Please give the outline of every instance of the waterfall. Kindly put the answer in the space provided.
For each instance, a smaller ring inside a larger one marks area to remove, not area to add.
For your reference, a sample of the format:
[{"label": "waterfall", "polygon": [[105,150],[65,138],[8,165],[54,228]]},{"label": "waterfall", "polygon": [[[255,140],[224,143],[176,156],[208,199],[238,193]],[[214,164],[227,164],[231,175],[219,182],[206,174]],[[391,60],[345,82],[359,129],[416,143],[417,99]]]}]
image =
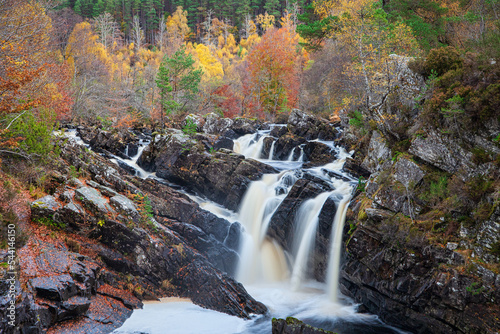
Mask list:
[{"label": "waterfall", "polygon": [[274,155],[274,150],[275,144],[277,140],[274,140],[272,143],[269,154],[268,159],[268,160],[272,160],[272,159]]},{"label": "waterfall", "polygon": [[327,271],[327,277],[328,297],[333,302],[338,302],[338,288],[340,268],[340,257],[342,249],[342,241],[344,224],[349,203],[351,196],[352,188],[346,183],[344,184],[348,185],[337,190],[343,194],[342,200],[338,204],[332,227],[332,232],[330,240],[330,246],[329,259]]},{"label": "waterfall", "polygon": [[286,261],[283,252],[276,243],[265,237],[270,218],[286,195],[276,195],[275,189],[283,173],[281,174],[267,174],[263,176],[262,180],[252,182],[245,195],[240,206],[239,215],[239,219],[245,228],[247,233],[243,237],[240,255],[240,262],[237,274],[237,279],[243,282],[254,282],[259,280],[270,281],[274,281],[281,280],[287,271]]},{"label": "waterfall", "polygon": [[295,146],[291,151],[287,159],[287,161],[291,161],[289,162],[293,161],[293,158],[294,152],[296,148]]},{"label": "waterfall", "polygon": [[298,212],[296,219],[297,232],[295,235],[302,238],[297,238],[294,244],[295,252],[295,261],[291,277],[291,282],[293,290],[298,290],[307,273],[307,267],[309,258],[315,242],[316,232],[319,221],[319,215],[325,202],[332,193],[333,192],[328,192],[318,195],[316,198],[305,201],[301,206]]},{"label": "waterfall", "polygon": [[263,141],[267,137],[262,134],[258,140],[257,139],[259,135],[258,133],[254,134],[248,134],[241,137],[235,140],[233,146],[233,151],[237,153],[245,155],[245,157],[249,158],[258,159],[261,157],[261,153],[263,145]]},{"label": "waterfall", "polygon": [[304,160],[303,161],[304,157],[304,152],[302,144],[300,147],[301,153],[300,151],[300,155],[297,161],[303,162]]}]

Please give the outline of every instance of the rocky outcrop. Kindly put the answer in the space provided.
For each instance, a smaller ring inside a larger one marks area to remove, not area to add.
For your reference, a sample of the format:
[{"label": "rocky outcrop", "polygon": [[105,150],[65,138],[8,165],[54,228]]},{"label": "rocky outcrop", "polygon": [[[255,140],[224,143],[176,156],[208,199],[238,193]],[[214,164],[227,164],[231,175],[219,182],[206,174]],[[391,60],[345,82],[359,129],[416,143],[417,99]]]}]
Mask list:
[{"label": "rocky outcrop", "polygon": [[257,119],[239,118],[232,119],[228,118],[223,118],[216,114],[210,113],[205,116],[205,122],[202,129],[204,133],[226,137],[230,139],[236,139],[236,138],[246,134],[255,133],[258,129],[262,129],[264,125],[261,121]]},{"label": "rocky outcrop", "polygon": [[223,205],[232,210],[236,210],[250,182],[261,178],[263,174],[277,172],[274,168],[252,159],[247,159],[242,155],[236,154],[229,150],[221,149],[213,154],[209,154],[201,146],[180,133],[176,133],[155,141],[139,160],[139,165],[148,170],[155,171],[157,176],[187,187],[195,192]]},{"label": "rocky outcrop", "polygon": [[285,318],[287,319],[280,319],[272,318],[272,334],[334,334],[334,332],[328,331],[308,325],[301,321],[297,319],[290,317]]},{"label": "rocky outcrop", "polygon": [[129,159],[137,154],[139,146],[139,139],[146,139],[145,135],[138,136],[130,131],[129,130],[111,131],[106,131],[99,129],[87,127],[78,127],[77,129],[78,133],[84,142],[90,145],[93,150],[99,153],[112,154],[124,159]]},{"label": "rocky outcrop", "polygon": [[[432,130],[425,136],[416,136],[410,144],[408,152],[392,154],[388,139],[375,130],[372,134],[361,167],[367,170],[368,180],[351,205],[351,210],[346,225],[350,225],[349,234],[345,235],[346,254],[341,270],[341,291],[366,307],[368,311],[379,315],[383,321],[412,332],[423,333],[495,333],[500,329],[497,320],[500,310],[498,300],[500,277],[494,266],[487,266],[482,263],[499,263],[495,251],[498,244],[498,206],[488,206],[483,199],[491,200],[490,193],[481,188],[475,198],[491,210],[487,215],[487,219],[472,227],[472,216],[465,207],[449,199],[455,196],[464,196],[469,201],[473,200],[460,193],[459,188],[466,192],[476,182],[490,184],[485,181],[498,175],[490,168],[476,168],[472,154],[451,139]],[[436,239],[448,240],[438,243]],[[475,175],[481,175],[475,179],[470,179]]]},{"label": "rocky outcrop", "polygon": [[325,140],[329,141],[334,140],[338,137],[338,130],[326,120],[308,114],[301,111],[297,109],[293,109],[289,117],[287,126],[289,131],[295,135],[310,140],[316,139]]},{"label": "rocky outcrop", "polygon": [[[464,274],[455,268],[465,265],[465,259],[460,254],[447,249],[429,245],[408,245],[400,238],[388,235],[386,230],[382,231],[376,226],[367,223],[357,229],[347,242],[347,259],[342,269],[341,291],[366,306],[369,312],[377,313],[384,321],[402,328],[420,333],[470,333],[474,332],[489,333],[498,330],[498,305],[491,305],[498,297],[500,277],[495,275],[487,282]],[[393,227],[393,233],[397,233],[398,226]]]}]

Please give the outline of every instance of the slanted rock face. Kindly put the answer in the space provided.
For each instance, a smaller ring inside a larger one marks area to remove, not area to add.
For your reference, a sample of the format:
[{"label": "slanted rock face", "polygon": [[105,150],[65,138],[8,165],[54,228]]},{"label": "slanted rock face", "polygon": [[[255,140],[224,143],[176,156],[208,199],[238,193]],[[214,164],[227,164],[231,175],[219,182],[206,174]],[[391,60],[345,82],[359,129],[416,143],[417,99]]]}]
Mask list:
[{"label": "slanted rock face", "polygon": [[460,254],[447,249],[429,245],[423,248],[413,247],[399,243],[399,247],[391,247],[386,242],[391,243],[390,237],[378,230],[376,225],[368,223],[358,227],[347,244],[347,257],[341,272],[341,291],[366,306],[369,311],[377,314],[385,321],[401,328],[422,333],[471,333],[475,332],[490,333],[489,329],[497,328],[498,308],[486,306],[498,292],[493,279],[487,284],[484,279],[480,288],[472,289],[479,284],[472,278],[455,269],[448,269],[438,263],[447,264],[451,268],[465,264],[464,258]]},{"label": "slanted rock face", "polygon": [[409,150],[410,153],[415,155],[432,165],[450,173],[455,173],[461,169],[462,169],[467,173],[471,173],[476,166],[472,162],[472,154],[464,150],[455,142],[450,140],[444,136],[439,135],[435,130],[428,130],[426,136],[427,137],[418,137],[414,139]]},{"label": "slanted rock face", "polygon": [[288,120],[288,130],[295,135],[305,138],[307,140],[317,139],[324,140],[333,140],[337,138],[338,132],[333,125],[332,125],[326,120],[315,117],[305,113],[297,109],[293,109],[291,113]]},{"label": "slanted rock face", "polygon": [[272,318],[272,334],[335,334],[334,332],[328,331],[308,325],[301,321],[292,317],[288,317],[287,319],[280,319]]},{"label": "slanted rock face", "polygon": [[[24,306],[25,313],[36,320],[35,312],[45,319],[44,328],[66,319],[72,319],[72,326],[80,330],[103,319],[102,311],[109,312],[116,307],[116,316],[110,317],[110,322],[97,327],[107,333],[122,323],[130,314],[127,307],[137,307],[139,304],[117,292],[98,290],[104,284],[122,286],[120,273],[126,275],[135,288],[133,292],[142,298],[151,298],[163,294],[189,297],[198,305],[248,319],[251,314],[261,314],[267,311],[265,306],[252,298],[239,283],[225,273],[234,271],[238,256],[235,250],[238,246],[240,227],[203,210],[186,196],[154,180],[142,180],[128,175],[103,158],[71,144],[63,147],[63,157],[79,168],[86,171],[93,181],[87,180],[85,185],[74,180],[63,185],[52,195],[33,204],[33,209],[41,217],[58,217],[84,240],[94,239],[82,245],[92,254],[97,254],[96,263],[90,260],[69,261],[65,252],[51,253],[50,275],[38,275],[31,262],[47,266],[45,256],[39,259],[25,258],[27,262],[22,264],[33,287],[26,295],[35,298],[35,302]],[[137,196],[149,198],[150,208],[142,207],[128,196]],[[241,167],[241,175],[251,176],[255,171]],[[96,188],[105,189],[107,196],[103,196]],[[57,324],[56,328],[64,329],[63,325]],[[0,303],[0,315],[4,311]],[[74,318],[84,314],[84,318]]]},{"label": "slanted rock face", "polygon": [[[480,231],[477,235],[477,243],[474,249],[474,254],[487,262],[492,263],[500,263],[500,255],[498,254],[500,250],[500,206],[497,206],[495,210],[489,219],[482,223],[478,230]],[[491,253],[496,246],[496,254]]]},{"label": "slanted rock face", "polygon": [[372,173],[379,171],[382,167],[384,162],[391,158],[391,151],[388,146],[385,140],[377,131],[373,131],[368,150],[368,152],[361,166],[366,169]]}]

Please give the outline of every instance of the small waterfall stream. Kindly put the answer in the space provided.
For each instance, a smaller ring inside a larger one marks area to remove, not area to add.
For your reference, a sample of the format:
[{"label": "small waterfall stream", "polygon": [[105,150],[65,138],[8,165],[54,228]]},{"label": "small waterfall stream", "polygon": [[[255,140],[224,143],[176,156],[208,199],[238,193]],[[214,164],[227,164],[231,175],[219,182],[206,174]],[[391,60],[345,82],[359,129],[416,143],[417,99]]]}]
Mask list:
[{"label": "small waterfall stream", "polygon": [[[299,291],[303,283],[309,278],[308,274],[311,270],[309,264],[314,246],[318,225],[320,213],[327,199],[331,197],[336,201],[338,208],[336,212],[332,213],[332,222],[331,249],[328,255],[327,282],[324,293],[333,302],[338,302],[337,296],[342,236],[345,217],[353,188],[351,183],[328,176],[327,171],[331,170],[343,176],[342,167],[348,154],[342,148],[337,148],[339,159],[323,166],[305,170],[330,184],[336,190],[324,192],[313,198],[303,202],[295,218],[296,231],[293,246],[290,269],[283,266],[284,251],[276,243],[272,243],[266,235],[268,225],[272,215],[293,185],[297,178],[280,183],[283,175],[294,175],[293,170],[299,171],[304,159],[303,144],[292,149],[285,163],[293,161],[293,157],[296,149],[300,149],[301,153],[297,161],[301,164],[292,170],[277,174],[264,175],[262,179],[251,183],[240,206],[238,214],[247,232],[243,239],[243,246],[241,252],[240,269],[236,278],[245,283],[257,281],[265,276],[263,262],[269,263],[273,270],[268,276],[272,276],[273,280],[280,278],[289,278],[291,286],[294,291]],[[256,152],[263,149],[263,141],[268,131],[251,135],[246,135],[234,141],[234,151],[243,154],[248,158],[262,156]],[[331,147],[335,147],[329,142],[323,142]],[[278,192],[284,190],[284,194],[277,195]],[[271,242],[273,252],[269,252]],[[270,159],[261,161],[268,163]],[[271,148],[274,150],[274,140]],[[276,270],[282,270],[281,275]],[[274,165],[279,164],[277,160]]]}]

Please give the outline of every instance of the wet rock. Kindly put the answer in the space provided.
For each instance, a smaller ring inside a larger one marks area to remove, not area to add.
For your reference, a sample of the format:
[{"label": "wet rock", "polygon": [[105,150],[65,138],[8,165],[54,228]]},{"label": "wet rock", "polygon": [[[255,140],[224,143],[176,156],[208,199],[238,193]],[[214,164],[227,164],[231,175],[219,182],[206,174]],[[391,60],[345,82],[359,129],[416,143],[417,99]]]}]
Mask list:
[{"label": "wet rock", "polygon": [[268,229],[267,234],[281,245],[286,251],[291,251],[292,245],[294,239],[295,225],[295,218],[300,207],[305,200],[313,198],[324,192],[333,190],[329,185],[318,180],[299,179],[293,186],[285,198],[281,203],[271,218]]},{"label": "wet rock", "polygon": [[212,235],[208,235],[202,230],[194,225],[183,223],[174,223],[168,225],[170,229],[178,233],[191,246],[207,258],[208,261],[216,268],[230,275],[234,275],[239,258],[239,257],[236,251],[226,247]]},{"label": "wet rock", "polygon": [[143,307],[143,303],[129,292],[117,289],[107,284],[103,284],[98,288],[97,293],[104,296],[108,296],[120,301],[129,309],[139,309]]},{"label": "wet rock", "polygon": [[293,109],[289,117],[287,126],[289,131],[295,135],[301,137],[305,138],[307,140],[319,139],[322,140],[333,140],[337,138],[338,132],[333,125],[331,125],[328,121],[305,113],[297,109]]},{"label": "wet rock", "polygon": [[330,253],[330,240],[332,232],[333,222],[337,209],[337,205],[335,200],[339,201],[341,199],[330,197],[325,201],[318,217],[318,225],[312,263],[313,271],[313,276],[319,281],[325,281],[328,267],[328,256],[324,255]]},{"label": "wet rock", "polygon": [[61,321],[74,318],[87,312],[89,308],[91,303],[89,299],[85,297],[81,297],[75,296],[63,302],[60,306],[59,311],[57,315],[57,321]]},{"label": "wet rock", "polygon": [[344,162],[343,171],[344,171],[358,179],[362,177],[366,179],[370,178],[371,172],[354,161],[353,159],[347,158],[345,164]]},{"label": "wet rock", "polygon": [[304,160],[309,162],[303,166],[306,168],[321,166],[332,162],[336,159],[336,155],[333,149],[329,146],[323,143],[317,142],[308,142],[304,147]]},{"label": "wet rock", "polygon": [[275,169],[263,163],[250,159],[246,159],[241,155],[222,149],[212,155],[194,148],[187,152],[173,136],[170,141],[165,142],[164,150],[160,151],[155,161],[155,168],[157,176],[185,186],[200,194],[233,210],[237,208],[241,199],[244,194],[249,183],[260,178],[266,173],[276,173]]},{"label": "wet rock", "polygon": [[[341,291],[362,304],[370,311],[380,316],[382,320],[406,330],[422,333],[456,333],[458,328],[465,333],[488,333],[499,329],[495,321],[495,307],[486,307],[486,302],[492,295],[493,288],[481,288],[470,278],[453,269],[466,263],[463,256],[448,249],[431,245],[409,246],[405,240],[392,238],[370,226],[359,225],[347,244],[347,257],[341,272]],[[474,298],[468,290],[475,291]],[[477,320],[478,314],[481,314],[481,321]],[[490,277],[489,284],[494,281]],[[442,264],[449,266],[444,268]]]},{"label": "wet rock", "polygon": [[291,317],[284,319],[280,319],[272,318],[272,334],[334,334],[334,332],[328,331],[308,325],[301,321]]},{"label": "wet rock", "polygon": [[231,130],[235,132],[238,136],[242,136],[246,134],[254,133],[263,126],[262,125],[261,123],[258,119],[236,118],[233,123],[231,127]]},{"label": "wet rock", "polygon": [[76,294],[77,292],[76,286],[72,278],[66,274],[61,275],[57,275],[42,277],[38,277],[30,280],[30,284],[36,291],[38,297],[58,301],[65,301]]},{"label": "wet rock", "polygon": [[[286,134],[285,136],[279,137],[275,144],[273,158],[276,160],[287,160],[292,152],[293,151],[292,159],[296,160],[299,158],[301,150],[300,151],[299,145],[305,144],[306,140],[303,138],[297,137],[290,134]],[[268,155],[269,151],[264,151],[264,156]]]},{"label": "wet rock", "polygon": [[121,158],[126,159],[137,154],[138,141],[132,133],[128,130],[124,130],[116,132],[97,130],[89,142],[90,145],[94,151],[101,153],[109,152]]},{"label": "wet rock", "polygon": [[288,131],[288,130],[287,126],[275,126],[275,127],[271,129],[270,136],[277,138],[279,138],[285,135]]},{"label": "wet rock", "polygon": [[213,146],[213,147],[215,150],[224,149],[232,150],[234,145],[234,144],[233,140],[227,137],[219,137],[215,142]]}]

